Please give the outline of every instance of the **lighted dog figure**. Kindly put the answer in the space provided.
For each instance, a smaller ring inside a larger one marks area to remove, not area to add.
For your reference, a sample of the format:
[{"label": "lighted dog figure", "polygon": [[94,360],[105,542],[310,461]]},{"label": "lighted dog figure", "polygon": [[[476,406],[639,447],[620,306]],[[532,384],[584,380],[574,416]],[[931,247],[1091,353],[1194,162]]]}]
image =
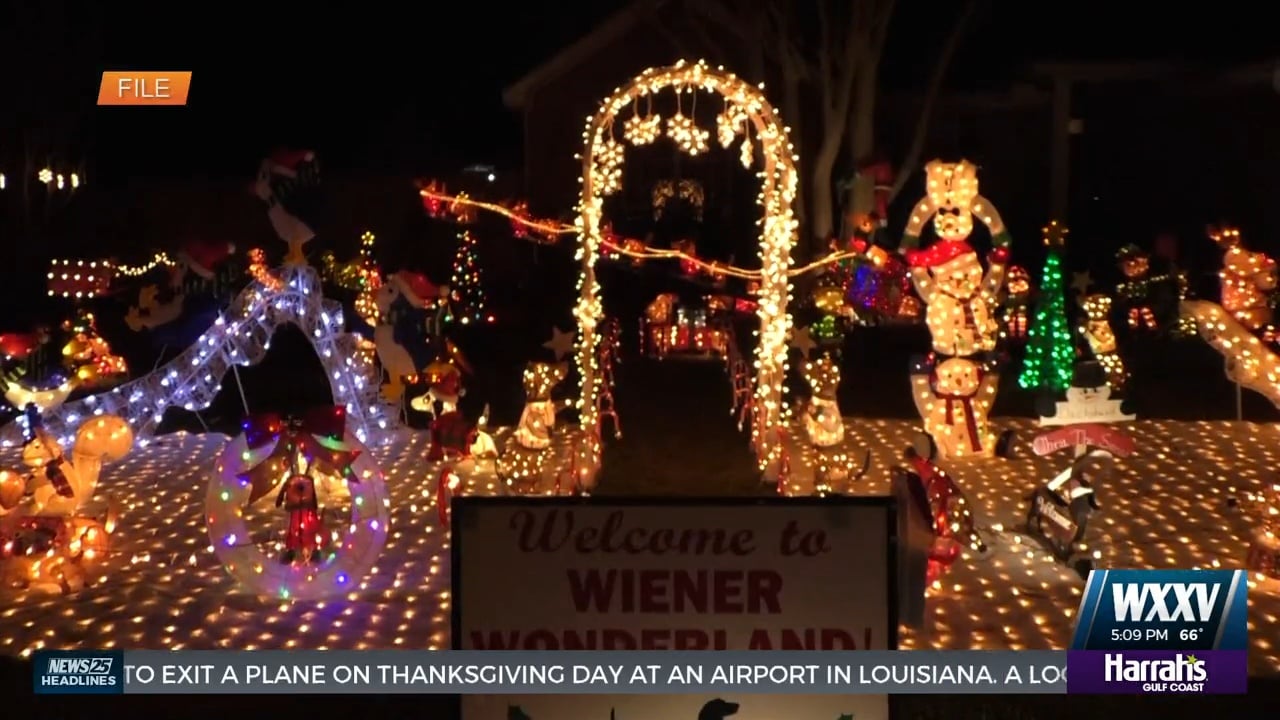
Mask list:
[{"label": "lighted dog figure", "polygon": [[[994,350],[1001,329],[992,311],[998,306],[998,295],[1004,283],[1010,239],[994,206],[980,195],[975,167],[967,162],[949,163],[933,161],[926,166],[927,196],[917,204],[909,221],[902,245],[907,254],[911,280],[925,307],[926,321],[931,333],[934,352],[944,356],[963,357]],[[988,227],[992,235],[994,248],[988,257],[988,268],[984,270],[977,254],[967,241],[974,228],[975,216]],[[925,250],[917,250],[925,222],[931,219],[939,240]]]},{"label": "lighted dog figure", "polygon": [[829,356],[825,355],[819,359],[806,362],[802,368],[802,375],[810,386],[812,394],[805,407],[803,418],[804,427],[811,443],[817,448],[828,448],[841,444],[845,437],[845,430],[837,398],[837,393],[841,380],[840,365]]},{"label": "lighted dog figure", "polygon": [[931,371],[913,373],[911,380],[915,404],[923,419],[925,431],[932,439],[940,459],[992,458],[1001,452],[1001,437],[989,426],[988,417],[999,382],[999,374],[986,370],[975,361],[963,358],[948,358],[936,363]]},{"label": "lighted dog figure", "polygon": [[1277,262],[1261,252],[1251,252],[1243,247],[1239,230],[1228,227],[1210,228],[1209,235],[1224,251],[1223,266],[1220,272],[1222,307],[1247,329],[1256,333],[1266,329],[1273,323],[1273,310],[1271,300],[1277,289]]},{"label": "lighted dog figure", "polygon": [[552,391],[566,379],[568,370],[567,363],[546,363],[534,362],[527,366],[523,376],[523,386],[526,397],[525,405],[513,436],[520,446],[527,449],[540,450],[550,447],[558,413],[566,403],[551,399]]},{"label": "lighted dog figure", "polygon": [[458,367],[448,361],[436,361],[423,370],[429,388],[425,394],[411,400],[410,405],[415,410],[429,414],[434,418],[457,411],[459,401],[467,392],[462,386],[462,372]]},{"label": "lighted dog figure", "polygon": [[550,451],[558,412],[567,406],[567,402],[552,399],[552,391],[567,378],[568,363],[530,362],[524,371],[523,382],[526,402],[510,442],[498,461],[497,468],[499,477],[510,487],[535,483],[548,471],[552,453]]},{"label": "lighted dog figure", "polygon": [[1128,380],[1128,374],[1123,360],[1119,354],[1117,340],[1110,323],[1112,300],[1109,296],[1102,294],[1091,294],[1079,299],[1084,316],[1077,330],[1080,337],[1084,339],[1093,357],[1101,366],[1105,373],[1109,387],[1118,391],[1122,389]]}]

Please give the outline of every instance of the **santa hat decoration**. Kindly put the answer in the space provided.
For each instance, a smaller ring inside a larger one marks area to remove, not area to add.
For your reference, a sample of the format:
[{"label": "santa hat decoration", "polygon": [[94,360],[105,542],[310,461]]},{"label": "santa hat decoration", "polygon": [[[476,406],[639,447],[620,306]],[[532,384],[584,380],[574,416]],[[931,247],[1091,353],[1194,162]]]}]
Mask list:
[{"label": "santa hat decoration", "polygon": [[436,298],[439,292],[435,285],[423,274],[406,271],[401,271],[392,276],[392,280],[411,303],[416,307],[423,307]]},{"label": "santa hat decoration", "polygon": [[284,150],[277,150],[268,159],[271,171],[275,174],[293,178],[297,177],[300,169],[304,163],[314,162],[315,156],[314,151]]},{"label": "santa hat decoration", "polygon": [[974,254],[975,250],[966,242],[962,240],[944,240],[935,243],[927,249],[908,251],[907,256],[908,263],[913,267],[922,268],[930,268],[939,266],[965,254]]},{"label": "santa hat decoration", "polygon": [[217,268],[235,252],[235,244],[225,243],[215,243],[193,242],[184,247],[180,254],[181,258],[192,272],[206,279],[212,279]]},{"label": "santa hat decoration", "polygon": [[280,150],[263,160],[254,189],[261,199],[273,205],[280,200],[285,200],[300,187],[313,187],[318,185],[319,177],[318,161],[313,151]]}]

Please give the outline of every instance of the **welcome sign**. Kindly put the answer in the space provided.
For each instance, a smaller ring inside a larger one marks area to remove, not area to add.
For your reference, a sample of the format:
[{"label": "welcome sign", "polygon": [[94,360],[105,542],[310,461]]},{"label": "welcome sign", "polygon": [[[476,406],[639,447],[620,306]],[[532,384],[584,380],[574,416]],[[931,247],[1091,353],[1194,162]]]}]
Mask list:
[{"label": "welcome sign", "polygon": [[[896,518],[890,498],[828,498],[684,501],[462,497],[453,504],[453,648],[461,650],[883,650],[896,648]],[[703,697],[672,688],[672,695],[577,695],[467,696],[461,700],[464,720],[642,719],[699,720],[703,718],[833,720],[852,715],[862,720],[887,719],[887,696],[759,696],[744,682],[741,695]]]}]

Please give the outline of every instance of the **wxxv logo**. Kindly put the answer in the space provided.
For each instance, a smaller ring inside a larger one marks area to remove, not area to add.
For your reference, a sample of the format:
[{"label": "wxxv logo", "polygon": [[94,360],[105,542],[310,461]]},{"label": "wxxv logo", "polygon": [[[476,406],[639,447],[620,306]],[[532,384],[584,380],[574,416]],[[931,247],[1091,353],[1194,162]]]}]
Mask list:
[{"label": "wxxv logo", "polygon": [[1098,570],[1091,572],[1078,613],[1076,631],[1068,658],[1068,691],[1072,693],[1245,693],[1247,688],[1247,580],[1243,570]]},{"label": "wxxv logo", "polygon": [[38,694],[121,694],[124,689],[123,653],[118,651],[41,651],[34,655],[34,691]]}]

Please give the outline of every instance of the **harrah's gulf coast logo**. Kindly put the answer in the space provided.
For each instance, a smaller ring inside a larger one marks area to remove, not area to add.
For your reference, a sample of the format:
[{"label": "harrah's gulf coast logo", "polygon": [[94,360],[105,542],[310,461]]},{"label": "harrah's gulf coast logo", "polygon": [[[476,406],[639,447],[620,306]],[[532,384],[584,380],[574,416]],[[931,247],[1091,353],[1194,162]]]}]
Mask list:
[{"label": "harrah's gulf coast logo", "polygon": [[37,655],[34,662],[35,688],[36,693],[117,693],[123,691],[123,660],[117,653],[84,651],[46,651]]},{"label": "harrah's gulf coast logo", "polygon": [[1242,692],[1246,682],[1247,652],[1247,584],[1244,571],[1220,570],[1104,570],[1092,572],[1086,586],[1068,664],[1069,692]]}]

